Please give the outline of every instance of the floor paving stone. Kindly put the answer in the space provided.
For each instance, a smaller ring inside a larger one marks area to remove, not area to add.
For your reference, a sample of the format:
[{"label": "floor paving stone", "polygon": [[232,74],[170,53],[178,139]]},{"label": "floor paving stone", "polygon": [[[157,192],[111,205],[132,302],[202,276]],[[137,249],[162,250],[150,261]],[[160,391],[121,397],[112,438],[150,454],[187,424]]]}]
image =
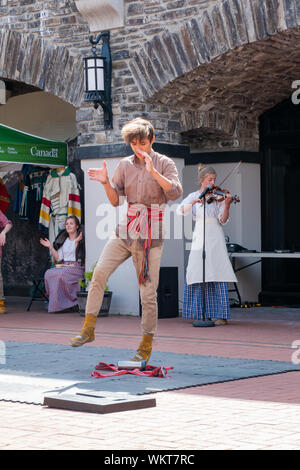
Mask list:
[{"label": "floor paving stone", "polygon": [[[93,415],[86,413],[51,409],[42,406],[0,401],[1,437],[0,449],[12,450],[17,449],[96,449],[106,453],[119,449],[130,450],[185,451],[192,454],[200,450],[247,450],[300,450],[299,430],[300,414],[299,371],[239,380],[153,394],[157,401],[157,407],[147,410],[135,410],[106,415]],[[154,353],[164,352],[169,353],[291,362],[293,341],[300,340],[300,309],[257,308],[253,309],[232,309],[232,319],[227,326],[211,328],[206,330],[193,328],[191,322],[179,318],[159,320],[158,331],[154,346]],[[7,298],[8,314],[0,316],[0,341],[5,341],[66,345],[73,334],[78,333],[83,319],[75,314],[51,315],[46,313],[43,306],[36,302],[30,312],[26,312],[27,303],[23,299]],[[103,347],[119,349],[135,349],[140,339],[139,317],[106,317],[97,324],[96,341],[86,348]]]}]

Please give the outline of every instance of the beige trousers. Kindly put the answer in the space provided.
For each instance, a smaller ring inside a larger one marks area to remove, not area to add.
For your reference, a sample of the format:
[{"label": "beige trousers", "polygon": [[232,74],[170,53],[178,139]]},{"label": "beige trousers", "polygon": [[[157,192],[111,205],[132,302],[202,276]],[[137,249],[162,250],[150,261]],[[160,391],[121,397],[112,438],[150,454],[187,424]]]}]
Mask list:
[{"label": "beige trousers", "polygon": [[[97,316],[102,303],[106,284],[109,277],[116,269],[122,263],[131,256],[136,270],[137,279],[141,269],[143,258],[143,251],[140,246],[138,247],[136,240],[128,247],[122,239],[113,236],[105,245],[94,271],[88,295],[85,314]],[[151,248],[149,254],[149,271],[151,282],[147,281],[144,285],[139,285],[142,309],[142,332],[149,335],[154,335],[156,331],[158,314],[157,303],[157,291],[159,280],[160,263],[163,246]]]}]

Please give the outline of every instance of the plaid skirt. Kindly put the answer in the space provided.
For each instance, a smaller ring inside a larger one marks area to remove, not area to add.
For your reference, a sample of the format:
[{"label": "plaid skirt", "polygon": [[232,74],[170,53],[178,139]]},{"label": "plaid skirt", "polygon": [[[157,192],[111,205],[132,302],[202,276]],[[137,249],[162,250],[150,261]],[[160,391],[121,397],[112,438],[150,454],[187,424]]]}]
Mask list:
[{"label": "plaid skirt", "polygon": [[[227,319],[231,318],[228,297],[227,282],[207,282],[205,285],[205,318],[216,319]],[[188,285],[185,281],[184,291],[184,295],[182,317],[189,319],[202,319],[203,305],[203,300],[202,296],[203,288],[203,283],[196,283]]]}]

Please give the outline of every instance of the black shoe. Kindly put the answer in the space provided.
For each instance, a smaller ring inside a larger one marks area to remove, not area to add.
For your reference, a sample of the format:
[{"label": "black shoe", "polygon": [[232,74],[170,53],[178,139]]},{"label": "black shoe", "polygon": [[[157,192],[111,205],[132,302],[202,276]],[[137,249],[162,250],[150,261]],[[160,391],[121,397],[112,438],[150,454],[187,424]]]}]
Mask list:
[{"label": "black shoe", "polygon": [[58,314],[62,313],[66,313],[79,312],[79,308],[78,304],[77,304],[73,306],[59,311],[53,312],[47,312],[49,313]]},{"label": "black shoe", "polygon": [[79,305],[77,304],[73,306],[68,309],[65,310],[68,312],[79,312]]}]

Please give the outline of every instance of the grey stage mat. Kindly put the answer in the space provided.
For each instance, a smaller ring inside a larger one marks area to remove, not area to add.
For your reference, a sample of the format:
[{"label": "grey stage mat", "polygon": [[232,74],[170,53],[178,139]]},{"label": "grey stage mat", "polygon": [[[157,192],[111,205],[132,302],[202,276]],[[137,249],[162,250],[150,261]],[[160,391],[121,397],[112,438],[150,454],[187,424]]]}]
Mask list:
[{"label": "grey stage mat", "polygon": [[150,364],[156,366],[171,366],[175,368],[169,371],[166,378],[139,377],[132,375],[127,375],[108,378],[92,378],[91,374],[96,364],[103,362],[116,364],[119,360],[128,360],[133,354],[134,350],[95,347],[91,346],[78,348],[62,345],[39,343],[5,342],[5,355],[2,354],[0,364],[0,399],[19,402],[42,404],[45,394],[54,393],[73,395],[84,394],[117,394],[121,397],[129,397],[163,391],[266,375],[291,371],[300,370],[300,365],[296,365],[291,362],[286,362],[243,359],[157,352],[154,351],[151,357]]}]

